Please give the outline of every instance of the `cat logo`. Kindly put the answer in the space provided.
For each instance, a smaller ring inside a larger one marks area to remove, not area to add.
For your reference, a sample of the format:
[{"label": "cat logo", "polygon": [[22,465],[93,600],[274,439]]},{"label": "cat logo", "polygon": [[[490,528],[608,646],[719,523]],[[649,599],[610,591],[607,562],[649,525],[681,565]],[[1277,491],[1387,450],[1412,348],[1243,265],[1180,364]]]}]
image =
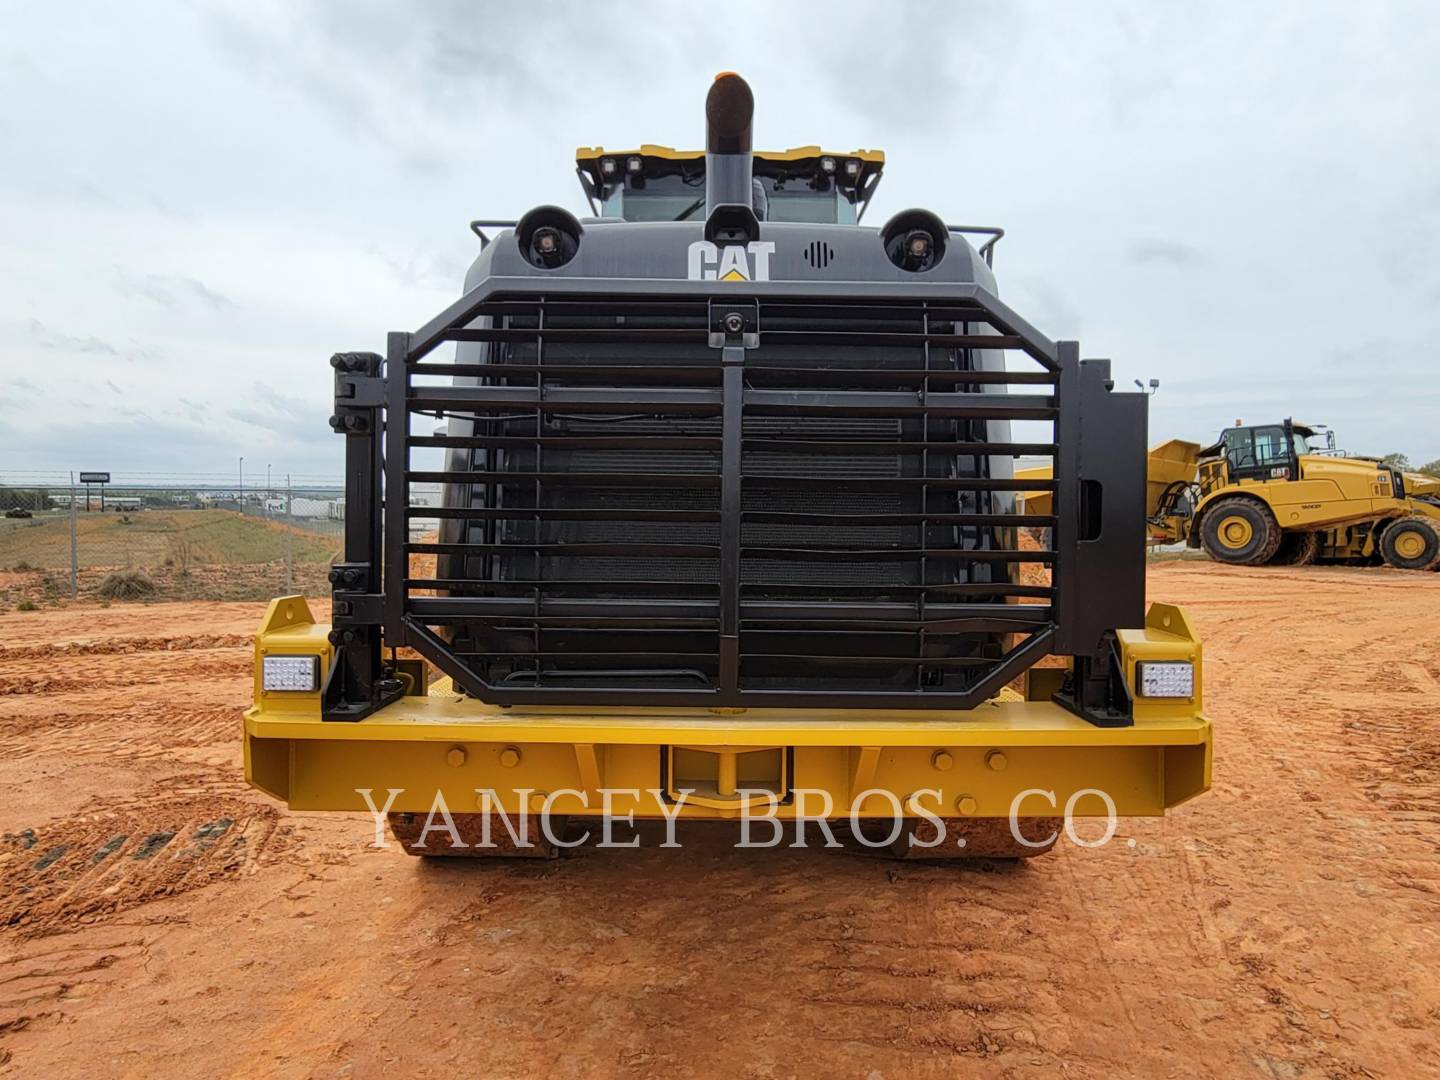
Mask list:
[{"label": "cat logo", "polygon": [[693,280],[736,282],[769,280],[769,259],[775,250],[775,242],[753,241],[743,247],[731,244],[720,247],[709,241],[701,240],[691,244],[688,250],[688,279]]}]

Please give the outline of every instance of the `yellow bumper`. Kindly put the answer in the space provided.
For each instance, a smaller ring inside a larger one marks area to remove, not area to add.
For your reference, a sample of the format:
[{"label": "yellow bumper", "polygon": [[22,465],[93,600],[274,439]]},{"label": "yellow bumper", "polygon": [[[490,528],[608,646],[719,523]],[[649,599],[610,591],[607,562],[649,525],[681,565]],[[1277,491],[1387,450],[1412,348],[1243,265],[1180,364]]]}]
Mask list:
[{"label": "yellow bumper", "polygon": [[[655,712],[644,715],[516,714],[453,698],[405,699],[359,723],[326,723],[317,718],[271,717],[254,708],[245,715],[246,779],[296,809],[363,811],[368,807],[360,789],[369,790],[377,807],[397,788],[393,811],[428,811],[438,790],[454,813],[478,808],[479,792],[492,791],[505,810],[518,810],[523,798],[534,808],[553,792],[552,810],[567,814],[600,814],[602,789],[631,789],[635,794],[612,793],[611,812],[658,816],[653,791],[693,791],[681,809],[681,817],[734,817],[761,792],[803,789],[827,792],[837,814],[845,814],[859,795],[870,790],[861,812],[888,813],[887,791],[903,802],[912,794],[929,790],[922,803],[935,812],[1005,817],[1017,795],[1030,789],[1052,793],[1061,808],[1077,791],[1106,791],[1121,816],[1158,815],[1209,787],[1211,748],[1210,726],[1201,718],[1170,719],[1119,729],[1095,728],[1051,702],[995,702],[962,717],[899,713],[871,720],[842,714],[750,713],[742,717]],[[1054,814],[1056,806],[1040,794],[1022,801],[1024,815]],[[779,817],[794,815],[794,799],[781,803]],[[1099,797],[1076,812],[1100,813]]]},{"label": "yellow bumper", "polygon": [[[426,696],[408,696],[356,723],[321,721],[318,695],[264,693],[257,683],[256,705],[244,715],[244,753],[246,780],[298,810],[366,811],[369,799],[396,812],[429,812],[440,792],[449,811],[541,809],[569,815],[626,814],[652,818],[682,790],[681,818],[731,818],[779,799],[776,816],[812,815],[828,804],[837,818],[851,812],[889,816],[898,804],[913,817],[912,800],[939,816],[1051,816],[1075,798],[1075,814],[1104,814],[1103,791],[1121,816],[1154,816],[1209,789],[1212,729],[1199,712],[1199,645],[1179,609],[1155,604],[1143,630],[1120,632],[1126,672],[1133,687],[1136,660],[1189,658],[1197,665],[1196,699],[1181,703],[1137,700],[1133,727],[1097,728],[1049,700],[994,700],[971,712],[863,712],[856,710],[687,710],[505,709],[483,705],[440,684]],[[328,642],[300,597],[275,600],[256,645],[256,667],[265,653],[315,652],[328,669]],[[1035,695],[1048,699],[1037,670]]]}]

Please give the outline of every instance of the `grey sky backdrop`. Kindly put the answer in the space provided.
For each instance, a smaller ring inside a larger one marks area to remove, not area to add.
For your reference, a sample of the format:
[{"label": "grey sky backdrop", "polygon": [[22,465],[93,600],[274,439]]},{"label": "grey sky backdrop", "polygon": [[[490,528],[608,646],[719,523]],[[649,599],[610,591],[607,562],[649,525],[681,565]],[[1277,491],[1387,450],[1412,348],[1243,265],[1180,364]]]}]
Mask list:
[{"label": "grey sky backdrop", "polygon": [[58,468],[232,473],[237,459],[298,474],[338,474],[342,441],[328,432],[331,351],[382,347],[386,330],[415,328],[453,298],[477,246],[465,222],[553,202],[583,211],[572,163],[576,145],[700,144],[703,97],[715,70],[740,70],[757,92],[757,145],[884,148],[888,171],[868,221],[919,204],[954,222],[1005,226],[996,262],[1002,296],[1051,337],[1078,337],[1084,355],[1113,357],[1118,380],[1159,377],[1150,433],[1204,439],[1226,423],[1296,417],[1333,424],[1349,450],[1439,459],[1440,225],[1440,13],[1429,3],[744,4],[704,5],[243,2],[165,9],[160,5],[5,3],[0,80],[0,471]]}]

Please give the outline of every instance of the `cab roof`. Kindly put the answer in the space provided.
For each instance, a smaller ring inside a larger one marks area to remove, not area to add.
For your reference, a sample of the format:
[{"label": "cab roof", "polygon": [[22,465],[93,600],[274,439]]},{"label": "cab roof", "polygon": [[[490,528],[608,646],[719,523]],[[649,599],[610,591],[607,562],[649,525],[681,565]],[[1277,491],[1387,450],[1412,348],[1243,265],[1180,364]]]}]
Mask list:
[{"label": "cab roof", "polygon": [[[779,179],[832,176],[837,185],[850,194],[862,213],[873,194],[883,171],[885,156],[882,151],[861,149],[847,152],[831,152],[815,144],[781,151],[754,150],[754,175]],[[603,200],[618,183],[623,182],[631,157],[640,159],[642,175],[649,177],[689,173],[698,166],[703,169],[705,154],[704,150],[680,150],[656,144],[642,144],[638,149],[608,150],[603,147],[579,147],[576,152],[577,171],[588,198]],[[821,164],[827,158],[833,163],[833,173],[826,173]]]}]

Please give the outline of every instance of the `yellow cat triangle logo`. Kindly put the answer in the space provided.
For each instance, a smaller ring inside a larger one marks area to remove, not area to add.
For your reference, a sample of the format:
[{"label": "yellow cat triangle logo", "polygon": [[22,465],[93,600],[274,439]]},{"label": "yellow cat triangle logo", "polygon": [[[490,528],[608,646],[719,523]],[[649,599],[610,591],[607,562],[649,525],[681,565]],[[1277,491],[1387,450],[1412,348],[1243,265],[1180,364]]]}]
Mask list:
[{"label": "yellow cat triangle logo", "polygon": [[738,270],[732,269],[721,278],[722,281],[742,281],[747,280]]}]

